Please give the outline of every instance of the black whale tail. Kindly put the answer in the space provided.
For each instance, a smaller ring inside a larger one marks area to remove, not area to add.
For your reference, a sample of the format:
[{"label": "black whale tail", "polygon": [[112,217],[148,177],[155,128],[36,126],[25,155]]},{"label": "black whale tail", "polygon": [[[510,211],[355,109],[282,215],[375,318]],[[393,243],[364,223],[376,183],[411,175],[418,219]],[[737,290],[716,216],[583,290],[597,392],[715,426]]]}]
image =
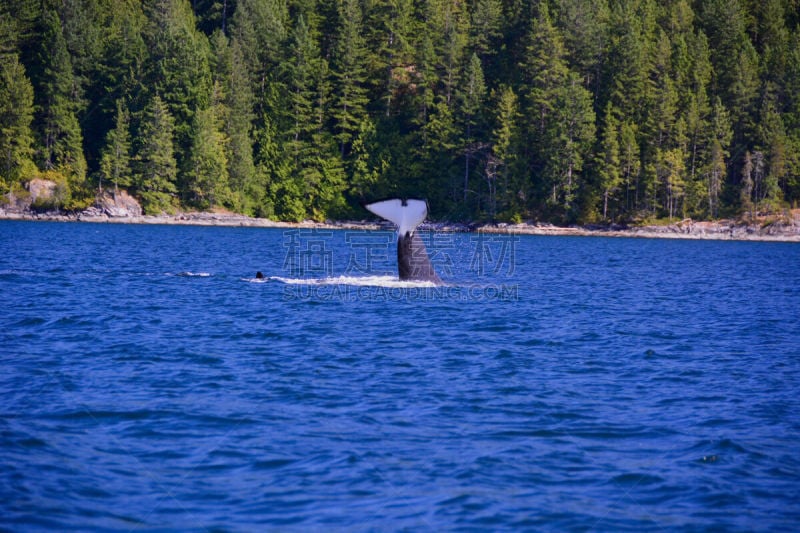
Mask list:
[{"label": "black whale tail", "polygon": [[427,253],[424,243],[416,231],[417,226],[423,222],[427,214],[427,201],[419,199],[389,199],[363,205],[366,209],[379,216],[394,223],[398,226],[397,252],[398,260],[398,271],[400,280],[429,281],[441,284],[441,280],[434,270]]}]

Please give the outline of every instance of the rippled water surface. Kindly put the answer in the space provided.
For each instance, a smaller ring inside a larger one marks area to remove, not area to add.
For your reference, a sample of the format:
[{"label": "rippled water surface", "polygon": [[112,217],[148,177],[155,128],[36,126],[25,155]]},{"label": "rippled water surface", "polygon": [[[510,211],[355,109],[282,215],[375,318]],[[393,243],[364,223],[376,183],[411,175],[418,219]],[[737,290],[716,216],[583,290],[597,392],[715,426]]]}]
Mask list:
[{"label": "rippled water surface", "polygon": [[800,515],[800,246],[794,244],[543,237],[481,241],[474,235],[435,235],[428,245],[447,287],[400,283],[392,276],[394,251],[380,235],[340,231],[303,234],[267,229],[0,222],[0,526],[14,530],[78,528],[232,530],[531,529],[535,530],[798,529]]}]

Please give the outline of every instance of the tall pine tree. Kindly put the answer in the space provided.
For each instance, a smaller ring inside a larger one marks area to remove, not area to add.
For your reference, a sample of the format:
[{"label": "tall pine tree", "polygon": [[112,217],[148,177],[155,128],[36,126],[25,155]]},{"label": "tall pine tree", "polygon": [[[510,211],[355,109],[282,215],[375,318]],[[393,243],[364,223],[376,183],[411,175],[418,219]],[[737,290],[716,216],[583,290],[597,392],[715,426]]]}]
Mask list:
[{"label": "tall pine tree", "polygon": [[465,207],[468,199],[470,172],[470,164],[472,160],[481,149],[481,144],[478,139],[481,134],[480,128],[483,124],[482,112],[485,104],[486,88],[481,61],[475,52],[469,60],[464,76],[464,84],[460,96],[460,104],[463,126],[464,152],[464,176],[463,199]]},{"label": "tall pine tree", "polygon": [[189,156],[187,175],[187,185],[185,193],[188,197],[187,203],[202,209],[206,209],[219,205],[226,204],[230,205],[230,191],[228,181],[226,147],[228,140],[223,131],[224,126],[222,117],[221,90],[217,84],[212,103],[208,108],[200,110],[195,113],[192,143]]},{"label": "tall pine tree", "polygon": [[367,95],[367,87],[366,72],[364,66],[367,53],[363,37],[362,16],[359,0],[337,0],[338,24],[337,39],[334,49],[333,71],[334,79],[334,101],[331,114],[335,122],[336,138],[340,146],[340,151],[343,158],[347,155],[354,137],[358,132],[366,115]]},{"label": "tall pine tree", "polygon": [[106,139],[106,145],[102,152],[100,164],[100,172],[101,180],[99,185],[102,190],[102,179],[113,183],[115,195],[119,186],[127,187],[132,184],[130,129],[130,115],[125,103],[120,98],[117,102],[117,110],[114,128],[108,132]]},{"label": "tall pine tree", "polygon": [[4,188],[31,178],[36,170],[33,160],[33,136],[31,128],[34,111],[34,93],[33,88],[18,57],[15,30],[11,27],[12,19],[3,14],[0,23],[0,188]]},{"label": "tall pine tree", "polygon": [[163,212],[170,212],[176,207],[177,181],[177,165],[173,143],[174,129],[174,121],[165,102],[156,94],[151,100],[145,111],[138,138],[139,144],[136,156],[136,172],[134,186],[143,203],[143,208],[146,214],[159,214]]},{"label": "tall pine tree", "polygon": [[222,131],[227,139],[224,144],[227,163],[226,171],[230,188],[232,207],[254,214],[254,204],[246,192],[251,189],[256,176],[252,135],[254,118],[254,98],[247,64],[240,44],[237,38],[230,40],[220,31],[216,31],[211,38],[214,55],[213,75],[218,89],[222,94],[222,101],[217,103],[217,119],[222,121]]},{"label": "tall pine tree", "polygon": [[596,164],[600,190],[603,198],[602,216],[604,220],[608,220],[609,202],[613,200],[615,195],[622,183],[622,174],[620,170],[620,153],[618,123],[612,105],[608,103],[603,117],[602,132],[600,143],[600,149],[597,155]]},{"label": "tall pine tree", "polygon": [[82,134],[77,115],[80,106],[79,89],[73,73],[71,60],[65,41],[59,16],[55,9],[44,8],[41,18],[41,44],[38,58],[41,69],[38,73],[35,99],[38,130],[41,140],[41,164],[47,170],[55,170],[65,176],[72,186],[83,186],[86,173],[86,162],[84,156],[82,142]]}]

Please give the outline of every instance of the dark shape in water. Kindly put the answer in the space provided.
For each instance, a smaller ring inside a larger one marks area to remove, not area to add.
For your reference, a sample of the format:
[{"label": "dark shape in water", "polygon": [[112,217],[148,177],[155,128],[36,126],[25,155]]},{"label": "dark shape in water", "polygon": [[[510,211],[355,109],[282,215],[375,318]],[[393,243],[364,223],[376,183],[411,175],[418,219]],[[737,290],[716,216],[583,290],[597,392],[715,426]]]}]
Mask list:
[{"label": "dark shape in water", "polygon": [[264,276],[262,272],[258,270],[255,276],[256,279],[264,279]]}]

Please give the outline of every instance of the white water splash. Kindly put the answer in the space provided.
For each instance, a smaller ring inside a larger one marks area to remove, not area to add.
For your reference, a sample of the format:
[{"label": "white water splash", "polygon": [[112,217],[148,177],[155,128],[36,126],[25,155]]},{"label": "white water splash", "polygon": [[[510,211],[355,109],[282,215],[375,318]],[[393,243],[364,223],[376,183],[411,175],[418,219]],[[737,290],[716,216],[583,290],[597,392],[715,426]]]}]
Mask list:
[{"label": "white water splash", "polygon": [[349,276],[344,275],[340,276],[323,278],[289,278],[277,276],[273,276],[268,279],[291,285],[337,285],[360,286],[368,286],[392,288],[420,288],[437,287],[436,283],[429,281],[422,281],[400,280],[397,277],[385,275],[381,276]]}]

